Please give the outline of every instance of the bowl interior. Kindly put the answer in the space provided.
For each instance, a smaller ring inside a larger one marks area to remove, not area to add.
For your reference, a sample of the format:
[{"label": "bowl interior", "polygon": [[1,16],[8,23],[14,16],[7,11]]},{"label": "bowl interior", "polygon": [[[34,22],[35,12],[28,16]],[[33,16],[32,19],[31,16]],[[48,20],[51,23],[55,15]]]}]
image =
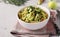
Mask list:
[{"label": "bowl interior", "polygon": [[[40,8],[48,14],[48,18],[45,20],[40,22],[36,22],[39,23],[43,22],[50,18],[50,11],[46,8],[42,6],[39,5],[35,6]],[[19,12],[26,7],[27,7],[29,6],[26,6],[22,7],[19,11]],[[25,22],[20,19],[18,18],[20,17],[16,17],[23,22]],[[36,23],[31,23],[33,24],[37,23],[35,22]],[[16,15],[18,16],[18,14]],[[27,23],[26,21],[25,23]]]}]

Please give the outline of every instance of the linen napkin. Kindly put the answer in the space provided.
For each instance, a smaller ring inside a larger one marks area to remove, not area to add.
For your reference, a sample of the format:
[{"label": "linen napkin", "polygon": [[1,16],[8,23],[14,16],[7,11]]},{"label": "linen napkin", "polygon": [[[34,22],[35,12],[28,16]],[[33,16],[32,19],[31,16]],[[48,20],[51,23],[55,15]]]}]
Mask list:
[{"label": "linen napkin", "polygon": [[53,24],[51,19],[50,19],[45,27],[42,28],[38,30],[29,30],[20,25],[21,24],[17,21],[16,25],[15,26],[13,30],[12,28],[11,34],[17,37],[49,37],[49,34],[56,34],[56,31]]}]

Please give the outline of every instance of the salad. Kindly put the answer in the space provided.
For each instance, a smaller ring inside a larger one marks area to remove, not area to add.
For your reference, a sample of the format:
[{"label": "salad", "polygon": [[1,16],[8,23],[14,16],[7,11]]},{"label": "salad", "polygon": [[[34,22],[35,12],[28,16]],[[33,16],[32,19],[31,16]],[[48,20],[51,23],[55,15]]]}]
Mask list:
[{"label": "salad", "polygon": [[41,8],[32,6],[27,6],[29,7],[26,7],[19,11],[18,14],[19,19],[20,19],[25,22],[30,23],[40,22],[46,20],[48,18],[48,14],[43,10]]}]

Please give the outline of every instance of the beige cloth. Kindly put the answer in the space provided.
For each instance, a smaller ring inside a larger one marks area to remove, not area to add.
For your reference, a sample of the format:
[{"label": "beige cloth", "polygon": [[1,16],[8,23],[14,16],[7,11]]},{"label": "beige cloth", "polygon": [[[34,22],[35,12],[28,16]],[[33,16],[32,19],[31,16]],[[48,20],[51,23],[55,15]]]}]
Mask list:
[{"label": "beige cloth", "polygon": [[18,37],[49,37],[49,35],[18,35],[20,36],[15,36]]},{"label": "beige cloth", "polygon": [[14,28],[13,30],[12,28],[11,34],[12,34],[17,37],[49,37],[49,34],[56,34],[55,28],[54,27],[52,23],[51,24],[51,20],[49,20],[49,21],[45,27],[41,29],[33,31],[26,29],[25,28],[21,26],[19,22],[17,22]]}]

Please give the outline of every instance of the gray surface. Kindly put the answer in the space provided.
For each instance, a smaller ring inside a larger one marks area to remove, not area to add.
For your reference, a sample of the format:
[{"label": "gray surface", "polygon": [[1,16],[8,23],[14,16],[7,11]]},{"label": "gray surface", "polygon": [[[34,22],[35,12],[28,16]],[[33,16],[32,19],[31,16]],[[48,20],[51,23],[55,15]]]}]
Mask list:
[{"label": "gray surface", "polygon": [[[20,7],[14,6],[15,5],[5,4],[3,3],[4,2],[0,3],[0,37],[15,37],[11,35],[10,32],[13,27],[13,25],[14,27],[17,19],[16,18],[17,11],[20,10]],[[31,3],[35,4],[37,3],[33,3],[33,1],[36,2],[35,0],[32,1],[27,1],[30,3],[26,3],[26,5],[29,4],[33,4]],[[56,22],[59,27],[60,27],[60,18],[58,18],[57,22]],[[43,6],[48,6],[45,4],[43,4]],[[58,3],[58,4],[60,8],[60,3]],[[0,0],[0,1],[1,1],[2,0]]]}]

